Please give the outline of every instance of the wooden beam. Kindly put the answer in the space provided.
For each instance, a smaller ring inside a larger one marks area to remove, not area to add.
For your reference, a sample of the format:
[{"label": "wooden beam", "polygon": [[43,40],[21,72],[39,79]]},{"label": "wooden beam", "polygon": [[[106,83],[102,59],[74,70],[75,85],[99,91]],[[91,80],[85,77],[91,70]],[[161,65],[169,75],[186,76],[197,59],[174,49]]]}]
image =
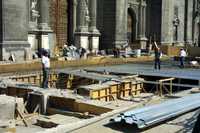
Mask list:
[{"label": "wooden beam", "polygon": [[95,115],[92,115],[87,112],[83,113],[75,112],[67,111],[54,108],[48,107],[47,110],[48,113],[51,114],[60,114],[64,115],[77,117],[80,118],[90,118],[94,116]]},{"label": "wooden beam", "polygon": [[[196,85],[184,84],[172,83],[172,86],[182,87],[193,88],[200,88],[200,85]],[[144,83],[149,84],[153,84],[157,85],[160,84],[159,82],[155,81],[141,81]],[[163,83],[163,85],[170,85],[170,83]]]},{"label": "wooden beam", "polygon": [[176,78],[168,78],[164,79],[158,80],[160,82],[164,82],[174,80]]},{"label": "wooden beam", "polygon": [[19,115],[26,127],[28,127],[28,123],[25,118],[23,114],[17,109],[19,108],[16,108],[16,113]]}]

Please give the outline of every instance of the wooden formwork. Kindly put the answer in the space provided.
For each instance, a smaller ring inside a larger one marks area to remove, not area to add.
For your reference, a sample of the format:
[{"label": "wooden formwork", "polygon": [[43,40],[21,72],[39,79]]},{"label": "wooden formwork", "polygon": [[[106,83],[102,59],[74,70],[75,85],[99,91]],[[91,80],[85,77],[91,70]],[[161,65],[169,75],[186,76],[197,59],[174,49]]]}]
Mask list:
[{"label": "wooden formwork", "polygon": [[68,83],[70,79],[68,78],[70,78],[69,75],[67,75],[63,73],[59,73],[58,75],[57,84],[56,83],[57,88],[62,89],[68,89],[70,85],[69,83],[68,85]]},{"label": "wooden formwork", "polygon": [[[90,73],[88,77],[87,73],[82,73],[74,74],[69,72],[69,73],[62,72],[58,74],[54,72],[53,74],[53,72],[49,74],[49,86],[54,88],[63,89],[76,89],[78,90],[78,94],[82,95],[87,96],[91,99],[98,100],[109,101],[121,98],[135,95],[139,95],[141,93],[143,85],[142,83],[137,81],[136,76],[138,75],[134,75],[122,77],[120,81],[110,81],[104,82],[101,84],[96,84],[101,82],[104,77],[106,79],[104,75],[102,77],[98,75],[95,78],[95,73],[92,77]],[[43,75],[40,73],[36,74],[11,77],[12,80],[33,84],[39,86],[41,85],[43,79]],[[11,93],[15,93],[14,89]]]},{"label": "wooden formwork", "polygon": [[[40,73],[36,73],[38,74],[23,75],[11,77],[9,78],[12,79],[14,81],[27,83],[38,86],[41,86],[43,79],[43,75]],[[54,87],[55,89],[56,85],[56,84],[58,77],[59,76],[55,73],[51,73],[49,74],[49,78],[48,82],[49,80],[49,85],[50,87]]]},{"label": "wooden formwork", "polygon": [[20,97],[24,99],[27,100],[28,93],[33,91],[34,90],[22,87],[7,87],[6,90],[6,92],[7,90],[6,95],[11,96],[17,97],[15,96]]},{"label": "wooden formwork", "polygon": [[66,111],[71,111],[75,112],[86,113],[98,115],[111,111],[113,110],[108,108],[107,108],[86,103],[80,101],[76,101],[75,99],[63,97],[51,96],[50,95],[48,102],[47,113],[50,114],[64,113]]},{"label": "wooden formwork", "polygon": [[118,94],[119,92],[119,98],[124,97],[130,96],[132,93],[132,81],[130,80],[123,80],[121,83],[120,88]]},{"label": "wooden formwork", "polygon": [[100,114],[106,113],[112,111],[112,109],[104,107],[94,105],[85,103],[83,102],[75,102],[75,111],[77,111],[83,113],[87,112],[91,114],[98,115],[102,115]]},{"label": "wooden formwork", "polygon": [[109,94],[110,95],[109,99],[110,101],[113,100],[117,99],[119,96],[119,90],[121,86],[122,85],[118,82],[112,81],[107,81],[109,82],[105,82],[104,85],[108,85],[110,87]]},{"label": "wooden formwork", "polygon": [[52,108],[56,108],[58,109],[70,111],[74,111],[75,105],[74,106],[75,100],[76,99],[68,98],[61,97],[55,96],[50,96],[48,102],[48,106]]},{"label": "wooden formwork", "polygon": [[22,82],[27,83],[36,84],[38,79],[39,80],[40,80],[40,76],[39,78],[37,74],[33,74],[35,75],[32,74],[30,75],[23,75],[12,77],[10,78],[13,80],[18,82]]},{"label": "wooden formwork", "polygon": [[109,101],[111,95],[110,94],[110,87],[109,85],[97,84],[93,84],[91,85],[81,86],[77,89],[77,93],[85,96],[89,96],[90,99],[97,100]]},{"label": "wooden formwork", "polygon": [[60,73],[59,72],[58,79],[58,88],[63,89],[74,89],[81,85],[88,85],[96,83],[100,82],[99,81],[92,79],[87,78],[79,76],[76,76],[72,74]]},{"label": "wooden formwork", "polygon": [[131,86],[132,90],[131,91],[132,95],[140,95],[141,91],[142,93],[143,87],[143,83],[139,81],[132,81],[132,88]]},{"label": "wooden formwork", "polygon": [[143,87],[143,83],[138,81],[127,80],[123,80],[122,82],[109,81],[102,84],[95,84],[83,86],[80,86],[77,91],[77,93],[84,96],[88,96],[90,99],[99,100],[109,101],[114,100],[118,98],[121,98],[130,96],[139,95],[141,92]]},{"label": "wooden formwork", "polygon": [[0,88],[0,94],[5,94],[5,95],[14,97],[23,98],[25,102],[26,101],[28,100],[28,94],[34,90],[27,87],[26,86],[25,84],[24,87],[21,83],[21,85],[19,84],[15,86],[14,85],[8,86],[7,86],[4,88]]}]

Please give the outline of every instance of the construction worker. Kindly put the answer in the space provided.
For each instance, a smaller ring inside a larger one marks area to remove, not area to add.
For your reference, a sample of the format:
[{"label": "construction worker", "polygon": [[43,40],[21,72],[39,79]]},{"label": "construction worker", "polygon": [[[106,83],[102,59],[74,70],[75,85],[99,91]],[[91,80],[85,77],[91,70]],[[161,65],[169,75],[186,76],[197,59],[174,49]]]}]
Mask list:
[{"label": "construction worker", "polygon": [[154,62],[155,60],[154,69],[159,69],[160,71],[161,67],[161,59],[160,61],[162,54],[162,52],[161,52],[159,47],[158,46],[156,42],[154,42],[155,47],[154,50],[155,56],[155,58]]},{"label": "construction worker", "polygon": [[42,88],[46,89],[47,87],[48,89],[48,81],[50,66],[50,60],[48,56],[48,52],[46,51],[44,51],[42,57],[42,64],[43,78]]}]

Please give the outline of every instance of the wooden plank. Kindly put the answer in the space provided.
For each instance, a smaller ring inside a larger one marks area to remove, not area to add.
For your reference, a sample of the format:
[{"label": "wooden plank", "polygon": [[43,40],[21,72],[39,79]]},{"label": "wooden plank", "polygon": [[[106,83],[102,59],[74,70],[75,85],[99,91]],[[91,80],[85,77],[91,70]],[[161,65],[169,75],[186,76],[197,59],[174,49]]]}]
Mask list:
[{"label": "wooden plank", "polygon": [[75,104],[76,106],[76,112],[82,112],[80,113],[89,112],[91,114],[98,115],[102,115],[100,114],[106,113],[110,111],[112,111],[112,109],[104,107],[102,107],[98,106],[85,103],[76,102]]},{"label": "wooden plank", "polygon": [[[173,83],[172,86],[182,87],[193,88],[200,88],[200,85],[196,85],[184,84],[177,83]],[[158,85],[159,83],[160,82],[152,81],[143,81],[143,83],[151,84],[155,84]],[[163,85],[170,85],[170,83],[163,83]]]},{"label": "wooden plank", "polygon": [[49,107],[58,108],[56,109],[70,110],[74,110],[74,104],[76,100],[75,99],[62,97],[50,96],[49,99]]},{"label": "wooden plank", "polygon": [[84,119],[93,117],[93,115],[91,115],[85,112],[86,113],[73,112],[69,111],[61,110],[55,108],[51,108],[49,106],[47,109],[47,113],[51,115],[58,114],[67,115],[68,116],[72,116],[80,118],[84,118]]},{"label": "wooden plank", "polygon": [[[36,117],[40,114],[36,113],[32,113],[30,114],[26,114],[24,115],[24,119],[27,120],[34,118],[32,117]],[[18,119],[15,121],[16,123],[24,120],[21,118],[19,119]]]},{"label": "wooden plank", "polygon": [[36,113],[38,111],[39,112],[40,105],[38,103],[36,107],[33,112],[34,113]]},{"label": "wooden plank", "polygon": [[23,115],[18,109],[19,108],[16,108],[16,112],[20,117],[27,128],[29,126],[28,123]]}]

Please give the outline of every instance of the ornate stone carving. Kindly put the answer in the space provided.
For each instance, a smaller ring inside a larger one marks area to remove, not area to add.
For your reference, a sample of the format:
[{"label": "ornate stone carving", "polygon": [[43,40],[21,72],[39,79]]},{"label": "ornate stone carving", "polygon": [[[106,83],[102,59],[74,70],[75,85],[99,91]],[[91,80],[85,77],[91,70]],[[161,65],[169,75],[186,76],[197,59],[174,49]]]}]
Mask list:
[{"label": "ornate stone carving", "polygon": [[38,19],[39,15],[40,16],[38,11],[37,10],[37,0],[31,0],[31,17],[32,21],[37,23]]},{"label": "ornate stone carving", "polygon": [[90,21],[89,11],[88,6],[88,0],[85,0],[85,11],[84,9],[85,17],[85,25],[88,25]]},{"label": "ornate stone carving", "polygon": [[178,10],[179,10],[177,6],[175,6],[174,9],[174,17],[173,22],[174,30],[174,34],[173,35],[174,41],[178,41],[178,26],[180,25],[180,21],[179,17],[178,13],[179,14]]}]

